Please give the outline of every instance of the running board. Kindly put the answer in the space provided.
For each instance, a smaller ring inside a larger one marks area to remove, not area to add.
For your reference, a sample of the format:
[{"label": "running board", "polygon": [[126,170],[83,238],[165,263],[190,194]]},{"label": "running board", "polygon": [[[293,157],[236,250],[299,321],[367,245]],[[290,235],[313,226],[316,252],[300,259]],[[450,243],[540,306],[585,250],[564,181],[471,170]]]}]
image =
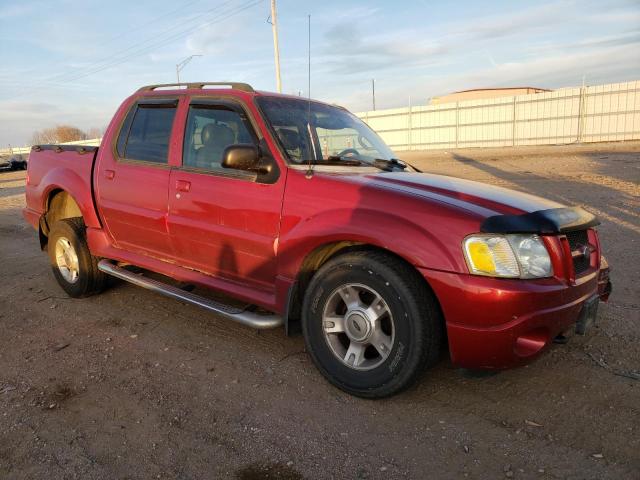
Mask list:
[{"label": "running board", "polygon": [[98,269],[105,273],[133,284],[166,296],[186,302],[200,307],[252,328],[263,329],[275,328],[283,325],[283,318],[275,314],[263,315],[244,309],[233,307],[192,293],[162,282],[132,272],[115,264],[108,260],[99,260]]}]

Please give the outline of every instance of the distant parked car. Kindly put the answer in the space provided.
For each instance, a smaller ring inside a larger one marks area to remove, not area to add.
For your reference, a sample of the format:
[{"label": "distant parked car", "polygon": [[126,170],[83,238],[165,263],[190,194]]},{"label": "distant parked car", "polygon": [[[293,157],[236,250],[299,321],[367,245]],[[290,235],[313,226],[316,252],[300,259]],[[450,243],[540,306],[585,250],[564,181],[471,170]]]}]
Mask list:
[{"label": "distant parked car", "polygon": [[9,168],[12,170],[26,170],[27,168],[27,158],[22,155],[15,155],[10,158],[9,163]]},{"label": "distant parked car", "polygon": [[27,159],[21,155],[12,155],[14,156],[0,158],[0,169],[21,170],[27,170]]}]

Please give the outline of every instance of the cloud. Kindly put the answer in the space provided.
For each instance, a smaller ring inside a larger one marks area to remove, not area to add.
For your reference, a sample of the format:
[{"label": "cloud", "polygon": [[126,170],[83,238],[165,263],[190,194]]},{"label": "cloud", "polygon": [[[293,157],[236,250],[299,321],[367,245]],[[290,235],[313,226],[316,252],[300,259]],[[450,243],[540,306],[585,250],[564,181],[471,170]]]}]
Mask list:
[{"label": "cloud", "polygon": [[[612,45],[628,43],[629,37],[638,37],[637,21],[640,21],[640,10],[637,5],[613,2],[599,7],[597,13],[587,4],[579,4],[574,1],[559,1],[525,8],[501,14],[493,14],[482,16],[468,16],[461,19],[431,26],[427,29],[413,28],[394,29],[390,34],[371,29],[371,22],[362,26],[346,21],[340,23],[329,29],[325,34],[326,45],[323,51],[333,57],[333,64],[335,73],[348,73],[352,70],[356,71],[360,68],[385,68],[385,62],[390,66],[417,65],[431,65],[437,56],[461,53],[484,48],[486,57],[494,58],[488,47],[505,48],[505,37],[513,37],[512,42],[522,41],[525,47],[548,38],[557,44],[557,37],[581,27],[592,28],[591,24],[597,23],[600,32],[606,26],[630,25],[625,33],[592,40],[576,40],[573,44],[578,47],[596,47],[599,43]],[[376,57],[377,61],[366,60],[367,56]],[[378,16],[377,25],[386,20]],[[355,60],[351,69],[348,65]]]},{"label": "cloud", "polygon": [[494,15],[476,18],[451,26],[452,35],[478,40],[494,40],[517,34],[520,35],[531,30],[546,29],[560,23],[566,23],[566,18],[558,11],[568,6],[569,2],[559,2],[551,4],[546,4],[529,8],[516,12],[512,12],[500,15]]},{"label": "cloud", "polygon": [[17,111],[26,116],[40,116],[43,112],[47,112],[51,114],[57,114],[60,110],[59,106],[51,103],[43,102],[33,102],[27,101],[23,102],[17,101],[10,101],[8,102],[3,102],[2,106],[2,110],[6,112],[9,111]]},{"label": "cloud", "polygon": [[0,6],[0,20],[24,16],[31,13],[35,10],[38,5],[37,3],[17,3],[9,5]]},{"label": "cloud", "polygon": [[[586,78],[587,84],[594,85],[611,82],[612,77],[620,82],[636,80],[640,69],[640,61],[629,62],[629,51],[640,51],[640,41],[628,45],[602,48],[527,59],[499,64],[495,67],[474,70],[452,75],[416,79],[410,78],[400,79],[383,89],[379,84],[376,92],[379,108],[391,108],[408,106],[410,94],[414,104],[425,104],[428,98],[437,95],[472,88],[504,87],[518,85],[530,85],[551,88],[571,87],[581,84],[583,73]],[[336,101],[355,111],[365,111],[371,108],[370,92],[362,90],[353,95],[346,91]]]},{"label": "cloud", "polygon": [[105,104],[99,103],[87,104],[85,108],[79,109],[67,102],[56,104],[51,102],[17,101],[0,102],[0,123],[3,127],[2,149],[7,142],[17,146],[27,142],[35,131],[54,126],[61,123],[73,125],[83,129],[87,129],[94,126],[102,127],[108,124],[112,111]]},{"label": "cloud", "polygon": [[[532,30],[552,29],[559,24],[566,23],[566,19],[559,11],[574,6],[572,2],[564,1],[527,8],[515,12],[481,17],[470,17],[433,27],[429,30],[417,28],[392,29],[388,34],[371,28],[370,22],[363,25],[347,20],[342,21],[329,28],[324,35],[324,44],[321,50],[325,57],[320,60],[330,74],[356,74],[402,68],[428,67],[443,62],[443,56],[464,53],[474,49],[484,48],[482,55],[494,63],[493,56],[486,47],[501,41],[508,36],[531,34]],[[378,11],[372,10],[369,15],[375,16]],[[385,21],[381,18],[377,18],[377,24]]]},{"label": "cloud", "polygon": [[[539,82],[551,87],[577,82],[583,71],[594,71],[606,82],[616,75],[639,75],[640,62],[632,60],[631,55],[640,38],[637,28],[631,27],[625,31],[615,30],[622,15],[632,18],[640,12],[638,7],[615,3],[607,4],[609,15],[594,31],[591,24],[597,16],[588,6],[581,9],[574,1],[558,1],[500,14],[481,16],[470,15],[450,22],[435,23],[426,27],[408,27],[383,31],[370,28],[372,23],[378,25],[385,21],[380,17],[360,25],[345,21],[333,24],[324,34],[319,56],[313,58],[315,76],[326,76],[331,78],[321,86],[322,90],[340,96],[354,85],[363,86],[369,78],[380,79],[378,89],[382,97],[386,85],[401,85],[406,103],[407,91],[425,92],[425,97],[448,92],[453,89],[451,79],[462,88],[473,88],[490,84],[508,85],[512,82],[531,84]],[[615,55],[620,63],[610,61],[600,53],[610,47],[625,47],[628,52]],[[369,103],[370,92],[352,93],[351,98],[360,98]],[[581,62],[570,62],[571,58],[580,58]],[[554,65],[549,70],[544,65]]]},{"label": "cloud", "polygon": [[[353,24],[356,23],[353,19],[357,19],[357,23],[362,24],[375,18],[377,14],[382,12],[381,8],[370,6],[346,6],[344,2],[340,2],[339,7],[331,9],[329,8],[324,8],[320,11],[312,13],[312,27],[319,24],[328,25],[334,25],[336,22],[341,23],[347,21]],[[308,18],[305,14],[305,20]]]},{"label": "cloud", "polygon": [[357,74],[371,72],[376,72],[410,66],[425,66],[433,63],[435,57],[445,54],[449,48],[439,43],[427,41],[418,41],[414,31],[388,35],[370,34],[366,33],[354,24],[343,22],[329,29],[324,35],[325,43],[321,50],[323,55],[319,62],[326,70],[328,74]]},{"label": "cloud", "polygon": [[[410,95],[414,104],[425,104],[427,97],[469,88],[526,84],[552,88],[579,84],[584,73],[588,83],[607,83],[640,78],[640,62],[632,52],[640,50],[640,3],[620,0],[552,0],[548,3],[524,4],[509,1],[500,5],[471,3],[433,8],[432,2],[378,3],[368,2],[355,6],[332,0],[306,8],[301,1],[280,9],[280,48],[284,91],[294,93],[307,90],[307,10],[312,12],[312,96],[359,110],[371,108],[371,78],[375,78],[378,108],[407,106]],[[266,22],[268,2],[224,19],[223,12],[237,11],[237,0],[222,11],[200,4],[201,9],[177,9],[175,2],[156,1],[158,19],[147,21],[148,10],[139,2],[122,2],[116,9],[108,1],[75,8],[75,0],[11,3],[0,0],[0,18],[21,17],[19,21],[3,21],[4,52],[12,53],[0,73],[0,144],[25,142],[33,131],[61,122],[74,123],[81,128],[106,124],[118,103],[142,84],[175,82],[175,64],[190,54],[204,54],[183,70],[184,79],[233,80],[252,82],[257,88],[274,89],[275,81],[270,27]],[[37,7],[39,15],[27,15]]]},{"label": "cloud", "polygon": [[205,26],[186,39],[186,47],[189,52],[200,54],[207,54],[209,55],[221,53],[228,47],[227,40],[241,31],[244,25],[237,22],[230,22],[223,25],[218,24]]},{"label": "cloud", "polygon": [[627,31],[614,34],[594,37],[590,38],[573,40],[566,42],[546,42],[541,44],[528,46],[526,51],[538,55],[547,55],[563,51],[569,52],[579,50],[583,51],[586,49],[595,49],[603,47],[624,46],[630,46],[640,41],[640,31]]},{"label": "cloud", "polygon": [[553,56],[540,57],[521,62],[515,62],[499,65],[495,72],[480,72],[474,76],[479,79],[485,78],[491,82],[493,86],[502,86],[526,82],[549,87],[578,85],[584,73],[591,84],[605,82],[607,78],[616,77],[622,80],[637,77],[640,71],[640,61],[629,61],[629,51],[640,51],[640,39],[624,45],[591,49],[575,50],[571,53],[564,52]]}]

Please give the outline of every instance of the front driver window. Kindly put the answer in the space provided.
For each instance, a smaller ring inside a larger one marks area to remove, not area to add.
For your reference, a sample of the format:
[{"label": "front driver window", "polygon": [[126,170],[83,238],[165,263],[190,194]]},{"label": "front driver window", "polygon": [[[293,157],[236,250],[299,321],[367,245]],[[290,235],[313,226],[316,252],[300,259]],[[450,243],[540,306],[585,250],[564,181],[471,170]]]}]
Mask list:
[{"label": "front driver window", "polygon": [[183,154],[183,166],[211,170],[220,170],[224,151],[229,145],[254,143],[245,120],[239,112],[220,106],[208,106],[192,105],[190,108],[187,123]]}]

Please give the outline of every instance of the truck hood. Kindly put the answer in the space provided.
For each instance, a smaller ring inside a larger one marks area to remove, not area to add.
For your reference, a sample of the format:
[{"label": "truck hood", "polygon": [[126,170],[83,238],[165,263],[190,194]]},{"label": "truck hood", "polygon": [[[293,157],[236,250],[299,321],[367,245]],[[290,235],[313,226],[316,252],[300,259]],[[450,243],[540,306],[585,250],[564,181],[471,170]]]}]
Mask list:
[{"label": "truck hood", "polygon": [[403,172],[365,175],[364,187],[375,187],[394,190],[410,195],[427,198],[459,207],[473,212],[484,218],[495,215],[514,215],[550,209],[562,208],[564,205],[532,195],[513,190],[472,181],[447,176],[423,173]]}]

